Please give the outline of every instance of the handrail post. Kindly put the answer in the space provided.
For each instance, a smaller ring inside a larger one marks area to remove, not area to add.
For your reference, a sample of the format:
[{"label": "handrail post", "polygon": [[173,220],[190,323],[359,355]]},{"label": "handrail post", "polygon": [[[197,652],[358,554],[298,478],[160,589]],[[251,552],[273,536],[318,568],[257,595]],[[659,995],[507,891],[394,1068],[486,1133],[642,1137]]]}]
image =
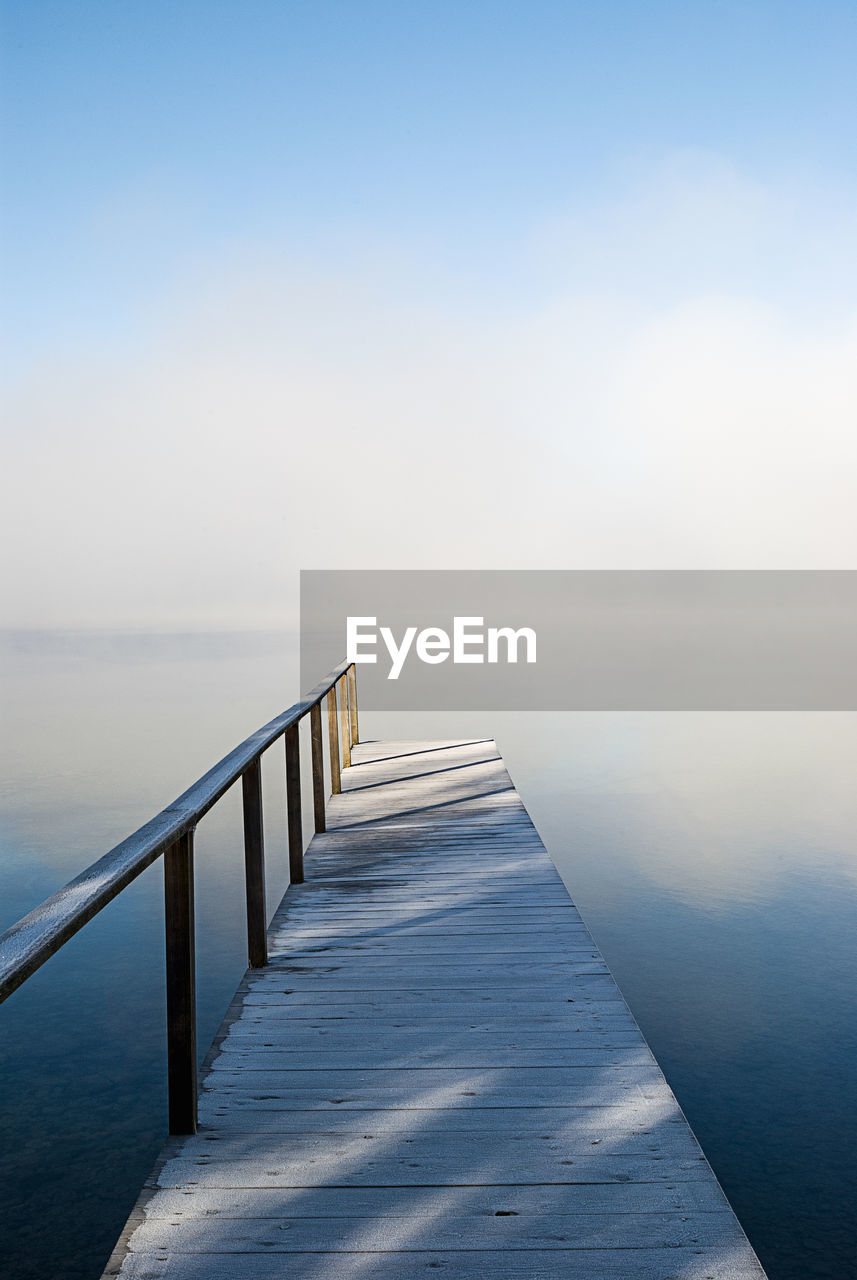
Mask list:
[{"label": "handrail post", "polygon": [[347,679],[344,673],[337,683],[340,691],[341,703],[340,731],[342,752],[342,764],[344,768],[351,767],[350,734]]},{"label": "handrail post", "polygon": [[349,667],[347,673],[349,698],[351,742],[353,746],[359,742],[358,727],[357,685],[356,672],[356,666],[353,662]]},{"label": "handrail post", "polygon": [[286,729],[285,738],[287,813],[290,883],[297,884],[304,882],[302,824],[299,723],[295,722]]},{"label": "handrail post", "polygon": [[167,1036],[169,1132],[173,1134],[194,1134],[197,1128],[197,1074],[193,830],[182,836],[164,852]]},{"label": "handrail post", "polygon": [[336,687],[334,683],[328,691],[327,698],[328,733],[331,780],[331,794],[339,794],[341,790],[341,779],[339,753],[339,739],[337,719],[337,706]]},{"label": "handrail post", "polygon": [[267,929],[261,775],[261,763],[259,757],[245,769],[242,777],[247,931],[249,964],[252,969],[267,965]]},{"label": "handrail post", "polygon": [[325,812],[325,801],[321,709],[320,703],[315,703],[310,710],[311,755],[313,790],[314,824],[316,833],[322,833],[326,831]]}]

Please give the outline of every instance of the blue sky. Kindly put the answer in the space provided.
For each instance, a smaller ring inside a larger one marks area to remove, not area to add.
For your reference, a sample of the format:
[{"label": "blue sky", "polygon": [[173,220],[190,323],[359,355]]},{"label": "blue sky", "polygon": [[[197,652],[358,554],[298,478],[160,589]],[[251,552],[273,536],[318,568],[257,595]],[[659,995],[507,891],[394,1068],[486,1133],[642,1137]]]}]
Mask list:
[{"label": "blue sky", "polygon": [[[442,420],[442,447],[460,444],[481,511],[507,471],[479,488],[480,440],[506,438],[505,462],[526,439],[534,479],[581,456],[597,470],[580,481],[588,497],[602,484],[585,536],[587,562],[621,559],[641,544],[629,525],[625,543],[599,532],[612,507],[629,508],[671,454],[657,424],[688,411],[639,398],[643,367],[692,368],[712,354],[729,365],[733,399],[722,407],[728,448],[736,406],[779,398],[802,415],[788,430],[809,439],[820,415],[839,424],[823,450],[841,477],[851,403],[815,404],[810,383],[821,367],[838,388],[856,307],[854,261],[857,9],[848,3],[512,3],[374,2],[3,3],[4,327],[11,364],[12,442],[30,484],[39,487],[55,439],[77,460],[76,505],[65,512],[77,556],[103,556],[81,509],[102,497],[98,469],[84,464],[103,450],[85,420],[100,419],[117,470],[128,468],[130,503],[143,423],[133,410],[155,379],[173,388],[183,420],[163,429],[184,469],[205,437],[229,439],[221,404],[192,403],[191,380],[232,372],[258,422],[279,405],[283,425],[257,441],[270,469],[319,461],[298,427],[297,405],[310,433],[346,431],[348,413],[375,461],[402,430],[414,464],[413,438],[432,421],[422,401]],[[135,535],[126,507],[114,513],[125,560],[150,573],[151,598],[124,601],[116,614],[142,620],[180,613],[178,587],[161,595],[164,547]],[[757,545],[749,525],[720,542],[697,531],[687,542],[699,560],[793,561],[801,553],[772,505],[776,535]],[[76,591],[83,617],[108,617],[117,596],[107,561],[99,578]],[[676,511],[652,540],[647,559],[660,562],[685,543],[687,512]],[[841,557],[845,511],[811,551],[815,561]],[[22,576],[12,612],[22,619],[43,616]],[[492,544],[468,525],[463,544],[482,563]],[[181,537],[172,544],[184,571],[198,562],[196,544]],[[385,403],[383,388],[393,356],[408,376]],[[705,471],[711,435],[680,464]],[[430,561],[429,541],[405,539],[407,555]],[[518,552],[535,564],[549,529]],[[370,520],[367,543],[376,563],[384,541]],[[819,474],[809,506],[831,509]],[[568,546],[580,546],[583,528],[559,523]],[[376,503],[383,491],[367,468],[366,492]],[[516,388],[489,389],[516,366]],[[202,590],[193,617],[214,617]],[[749,497],[739,485],[734,505],[746,514]],[[275,549],[279,526],[257,531]],[[407,404],[417,407],[411,429],[401,427]],[[157,487],[149,496],[160,510],[170,498]],[[49,520],[39,564],[57,532]],[[262,611],[262,577],[249,611]],[[766,439],[755,441],[750,456],[765,457]],[[71,592],[56,616],[75,614]],[[199,519],[217,523],[200,496]],[[148,410],[170,416],[166,398]],[[223,500],[214,474],[211,502]],[[346,387],[334,407],[330,387]]]},{"label": "blue sky", "polygon": [[665,152],[688,149],[717,154],[760,179],[852,187],[857,123],[857,12],[853,4],[747,3],[382,3],[257,3],[51,3],[4,4],[5,215],[14,292],[14,332],[29,345],[82,321],[108,333],[196,254],[246,240],[295,243],[320,260],[382,241],[413,247],[477,289],[484,275],[515,290],[519,285],[516,246],[532,227],[581,204],[605,198],[629,173],[657,163]]}]

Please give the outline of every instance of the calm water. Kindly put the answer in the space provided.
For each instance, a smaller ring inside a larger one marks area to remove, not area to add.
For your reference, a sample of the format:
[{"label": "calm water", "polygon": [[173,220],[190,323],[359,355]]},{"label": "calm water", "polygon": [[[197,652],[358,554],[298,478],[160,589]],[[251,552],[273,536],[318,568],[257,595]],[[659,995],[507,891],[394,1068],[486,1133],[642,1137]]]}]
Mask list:
[{"label": "calm water", "polygon": [[[857,717],[849,715],[364,715],[362,737],[495,735],[518,787],[772,1280],[840,1280],[857,1274],[852,1208],[857,1201],[857,944]],[[295,698],[295,646],[288,636],[8,637],[0,639],[2,711],[0,928],[9,924],[159,809],[239,740]],[[12,1280],[96,1280],[163,1139],[165,1108],[162,881],[156,864],[0,1009],[0,1270]],[[230,794],[201,825],[197,842],[200,1043],[207,1047],[244,967],[240,796]],[[281,750],[266,756],[265,787],[270,903],[278,901],[286,884]]]}]

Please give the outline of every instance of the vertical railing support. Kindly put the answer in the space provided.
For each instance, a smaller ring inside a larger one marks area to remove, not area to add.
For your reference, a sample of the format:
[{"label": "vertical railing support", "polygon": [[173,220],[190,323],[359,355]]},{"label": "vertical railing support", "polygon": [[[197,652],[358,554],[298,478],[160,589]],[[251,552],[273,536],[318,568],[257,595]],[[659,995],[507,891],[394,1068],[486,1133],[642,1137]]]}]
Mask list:
[{"label": "vertical railing support", "polygon": [[353,663],[348,669],[347,674],[350,712],[350,723],[351,741],[352,745],[359,743],[358,727],[357,689],[356,667]]},{"label": "vertical railing support", "polygon": [[350,737],[350,728],[348,698],[347,679],[345,674],[337,681],[341,702],[340,730],[342,757],[342,765],[345,769],[351,766]]},{"label": "vertical railing support", "polygon": [[170,1134],[194,1134],[197,1127],[197,1082],[193,832],[189,830],[165,851],[164,859],[167,1032],[169,1126]]},{"label": "vertical railing support", "polygon": [[339,750],[339,739],[337,719],[337,708],[336,685],[334,684],[327,693],[328,734],[331,781],[331,794],[337,794],[341,793],[341,780]]},{"label": "vertical railing support", "polygon": [[326,831],[325,812],[325,800],[321,708],[320,703],[316,703],[310,710],[311,753],[314,819],[315,833],[322,833]]},{"label": "vertical railing support", "polygon": [[261,776],[261,764],[258,758],[247,767],[242,776],[247,926],[248,952],[249,965],[252,969],[267,965],[267,932]]},{"label": "vertical railing support", "polygon": [[301,800],[300,745],[299,736],[299,723],[295,722],[286,729],[285,738],[287,814],[290,882],[297,885],[304,882]]}]

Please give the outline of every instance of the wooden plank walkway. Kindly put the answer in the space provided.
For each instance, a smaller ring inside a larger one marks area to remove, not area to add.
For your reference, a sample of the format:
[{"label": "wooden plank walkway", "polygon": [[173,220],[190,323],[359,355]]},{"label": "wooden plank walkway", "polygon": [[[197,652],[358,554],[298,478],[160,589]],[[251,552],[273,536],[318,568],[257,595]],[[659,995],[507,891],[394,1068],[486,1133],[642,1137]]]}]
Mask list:
[{"label": "wooden plank walkway", "polygon": [[311,841],[305,884],[290,888],[271,925],[271,964],[247,975],[208,1058],[197,1136],[169,1141],[105,1274],[135,1280],[398,1280],[441,1274],[463,1280],[740,1280],[765,1275],[541,841],[491,741],[362,743],[328,811],[328,832]]}]

